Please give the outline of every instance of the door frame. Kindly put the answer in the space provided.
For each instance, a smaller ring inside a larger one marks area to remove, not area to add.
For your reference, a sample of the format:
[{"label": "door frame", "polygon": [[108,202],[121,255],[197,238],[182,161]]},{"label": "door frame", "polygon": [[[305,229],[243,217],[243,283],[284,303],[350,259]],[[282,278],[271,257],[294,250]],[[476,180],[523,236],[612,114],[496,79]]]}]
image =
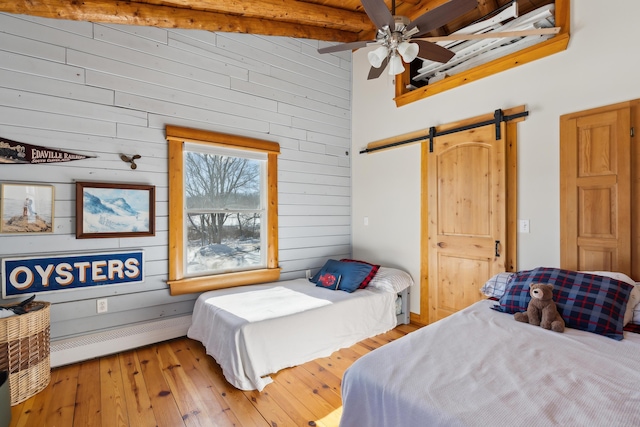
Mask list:
[{"label": "door frame", "polygon": [[[506,188],[506,224],[505,267],[506,271],[515,271],[517,264],[517,123],[525,120],[525,116],[505,122],[506,134],[505,160],[506,176],[505,182]],[[429,285],[428,281],[429,273],[428,228],[428,198],[429,194],[428,179],[429,170],[428,166],[429,146],[428,142],[423,142],[421,149],[421,219],[420,242],[420,314],[411,313],[411,322],[426,326],[429,322]],[[474,117],[436,127],[436,132],[441,132],[493,119],[495,113],[489,113],[484,115]],[[503,110],[505,116],[525,112],[525,105]]]}]

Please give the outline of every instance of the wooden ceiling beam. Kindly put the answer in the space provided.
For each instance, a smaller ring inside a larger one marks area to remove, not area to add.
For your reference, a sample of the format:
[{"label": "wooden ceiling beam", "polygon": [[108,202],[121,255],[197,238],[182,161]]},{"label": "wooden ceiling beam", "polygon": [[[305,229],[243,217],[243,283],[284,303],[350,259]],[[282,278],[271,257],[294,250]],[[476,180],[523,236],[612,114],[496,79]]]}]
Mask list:
[{"label": "wooden ceiling beam", "polygon": [[[251,1],[241,0],[171,0],[171,4],[183,8],[187,8],[263,19],[283,21],[306,25],[340,29],[345,31],[358,32],[375,28],[372,23],[364,12],[359,12],[295,0],[255,0]],[[160,0],[136,0],[135,3],[168,4]]]},{"label": "wooden ceiling beam", "polygon": [[257,18],[228,15],[219,13],[126,1],[92,0],[75,1],[57,0],[15,0],[0,3],[0,11],[15,14],[23,14],[48,18],[131,25],[206,30],[210,31],[244,33],[303,38],[326,41],[349,42],[358,40],[357,33],[332,29]]},{"label": "wooden ceiling beam", "polygon": [[414,20],[425,13],[434,9],[448,2],[450,0],[431,0],[427,1],[422,1],[410,7],[404,6],[398,8],[397,13],[409,17],[410,20]]},{"label": "wooden ceiling beam", "polygon": [[492,12],[497,9],[498,9],[499,5],[496,0],[479,0],[478,3],[478,9],[480,13],[481,16],[484,16]]}]

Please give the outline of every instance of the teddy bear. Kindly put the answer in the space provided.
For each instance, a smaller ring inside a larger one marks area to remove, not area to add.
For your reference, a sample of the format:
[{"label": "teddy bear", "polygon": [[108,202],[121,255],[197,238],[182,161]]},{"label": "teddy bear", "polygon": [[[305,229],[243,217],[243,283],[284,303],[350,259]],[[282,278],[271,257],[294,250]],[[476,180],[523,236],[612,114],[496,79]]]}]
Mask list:
[{"label": "teddy bear", "polygon": [[555,303],[553,300],[553,284],[545,284],[537,283],[530,286],[530,291],[531,299],[528,305],[526,312],[519,312],[514,314],[514,319],[518,321],[528,323],[536,326],[540,326],[545,329],[550,329],[556,332],[563,332],[565,327],[565,323],[558,311]]}]

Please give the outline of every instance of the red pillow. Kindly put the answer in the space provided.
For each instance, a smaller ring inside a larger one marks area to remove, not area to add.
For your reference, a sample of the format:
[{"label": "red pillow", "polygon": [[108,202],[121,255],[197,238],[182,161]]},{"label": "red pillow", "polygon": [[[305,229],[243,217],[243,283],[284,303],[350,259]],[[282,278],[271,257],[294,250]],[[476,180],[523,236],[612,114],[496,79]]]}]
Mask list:
[{"label": "red pillow", "polygon": [[364,261],[349,259],[342,259],[339,261],[344,262],[351,262],[365,264],[371,266],[372,268],[370,272],[360,284],[358,288],[359,289],[364,289],[370,282],[375,276],[378,271],[380,267],[380,265],[372,264]]}]

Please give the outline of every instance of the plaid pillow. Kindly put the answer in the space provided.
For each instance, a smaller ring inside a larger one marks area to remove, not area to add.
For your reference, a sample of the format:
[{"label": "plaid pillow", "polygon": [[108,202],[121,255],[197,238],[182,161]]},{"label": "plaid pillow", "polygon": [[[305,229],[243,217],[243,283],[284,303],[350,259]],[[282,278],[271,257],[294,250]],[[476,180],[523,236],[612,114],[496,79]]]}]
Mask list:
[{"label": "plaid pillow", "polygon": [[488,279],[482,287],[481,292],[486,296],[490,298],[499,298],[503,296],[507,288],[510,281],[516,274],[512,272],[501,272]]},{"label": "plaid pillow", "polygon": [[554,285],[554,300],[567,327],[578,329],[603,335],[618,340],[623,340],[624,315],[629,295],[633,287],[627,283],[607,277],[586,273],[555,268],[548,268],[540,267],[532,270],[518,272],[512,280],[505,293],[494,308],[505,313],[513,313],[526,311],[530,299],[529,288],[532,283],[549,283]]},{"label": "plaid pillow", "polygon": [[380,267],[380,265],[373,264],[363,261],[356,260],[350,259],[342,259],[339,261],[344,262],[354,262],[368,265],[372,267],[371,271],[369,273],[365,278],[360,284],[358,288],[359,289],[364,289],[376,275]]}]

